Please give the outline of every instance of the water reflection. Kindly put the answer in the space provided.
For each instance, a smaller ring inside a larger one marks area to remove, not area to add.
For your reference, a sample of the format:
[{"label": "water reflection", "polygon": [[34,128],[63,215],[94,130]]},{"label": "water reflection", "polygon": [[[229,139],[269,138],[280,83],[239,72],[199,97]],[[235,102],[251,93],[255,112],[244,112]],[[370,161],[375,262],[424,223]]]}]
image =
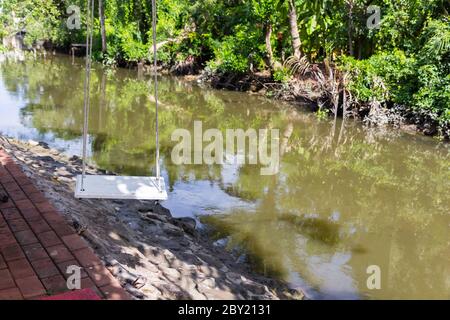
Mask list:
[{"label": "water reflection", "polygon": [[[308,284],[310,294],[322,297],[355,298],[450,298],[449,177],[449,147],[427,138],[402,133],[363,128],[355,122],[317,122],[315,116],[263,98],[234,92],[212,90],[171,78],[161,78],[160,138],[163,172],[171,192],[167,206],[177,215],[205,216],[204,221],[217,229],[216,238],[229,238],[229,247],[242,247],[260,271],[288,279],[293,285]],[[49,60],[1,64],[0,96],[2,101],[0,113],[0,132],[19,137],[45,140],[69,153],[80,154],[80,138],[83,116],[83,62],[79,59],[72,65],[71,58],[57,57]],[[95,64],[92,79],[92,104],[89,135],[91,160],[105,169],[129,175],[152,175],[155,150],[153,97],[151,79],[129,70],[104,71]],[[175,144],[169,137],[176,128],[193,129],[194,120],[202,120],[204,128],[281,129],[281,172],[276,176],[260,176],[260,167],[247,165],[173,165],[170,160],[171,149]],[[380,265],[382,272],[382,290],[369,291],[366,286],[368,265]]]}]

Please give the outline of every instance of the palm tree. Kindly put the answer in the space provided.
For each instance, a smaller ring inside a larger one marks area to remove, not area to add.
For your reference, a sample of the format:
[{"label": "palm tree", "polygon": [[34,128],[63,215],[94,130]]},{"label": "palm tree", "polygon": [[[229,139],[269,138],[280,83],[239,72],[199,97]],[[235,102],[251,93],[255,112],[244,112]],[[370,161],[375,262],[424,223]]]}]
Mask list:
[{"label": "palm tree", "polygon": [[299,59],[301,56],[301,41],[298,29],[297,11],[296,8],[295,0],[288,0],[289,12],[288,10],[289,23],[293,52],[293,56]]}]

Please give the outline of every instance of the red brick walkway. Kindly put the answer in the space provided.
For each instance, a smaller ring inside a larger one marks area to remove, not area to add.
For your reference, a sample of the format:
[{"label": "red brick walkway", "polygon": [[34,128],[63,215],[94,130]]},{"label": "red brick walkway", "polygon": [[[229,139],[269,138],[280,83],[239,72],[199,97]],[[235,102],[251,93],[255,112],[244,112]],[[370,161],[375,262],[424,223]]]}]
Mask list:
[{"label": "red brick walkway", "polygon": [[0,203],[0,300],[9,299],[37,299],[44,296],[55,295],[69,291],[65,280],[72,274],[67,274],[67,267],[73,265],[81,267],[81,288],[92,288],[100,297],[108,299],[125,299],[129,297],[118,281],[113,277],[88,245],[69,225],[63,216],[57,212],[44,196],[32,183],[4,150],[0,148],[0,191],[6,192],[10,198],[7,203]]}]

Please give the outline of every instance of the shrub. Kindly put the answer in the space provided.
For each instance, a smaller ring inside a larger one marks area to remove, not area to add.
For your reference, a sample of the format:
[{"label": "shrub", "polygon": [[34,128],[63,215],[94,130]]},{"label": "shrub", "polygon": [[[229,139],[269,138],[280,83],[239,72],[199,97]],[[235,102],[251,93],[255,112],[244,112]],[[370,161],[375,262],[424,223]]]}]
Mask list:
[{"label": "shrub", "polygon": [[437,126],[443,135],[448,135],[450,120],[450,25],[446,22],[430,19],[419,38],[420,45],[415,53],[408,55],[399,50],[392,52],[381,52],[365,60],[360,61],[347,57],[341,58],[340,67],[353,75],[349,88],[362,104],[374,99],[388,106],[395,104],[404,106],[411,113],[410,117],[418,123],[430,123]]},{"label": "shrub", "polygon": [[225,36],[222,41],[218,41],[214,43],[213,48],[215,59],[209,62],[208,65],[211,70],[226,73],[232,73],[241,74],[247,72],[251,64],[257,67],[261,65],[262,61],[262,54],[259,40],[261,35],[256,31],[251,29],[247,26],[243,26],[237,25],[235,35]]},{"label": "shrub", "polygon": [[131,23],[124,26],[119,27],[118,38],[118,48],[120,53],[122,57],[131,62],[137,62],[143,59],[148,58],[149,53],[149,49],[148,45],[144,44],[142,37],[135,23]]},{"label": "shrub", "polygon": [[291,78],[292,77],[290,72],[288,68],[284,67],[280,67],[282,68],[276,68],[274,72],[273,73],[273,79],[278,82],[285,83],[289,82],[289,81]]},{"label": "shrub", "polygon": [[404,103],[410,99],[410,94],[405,93],[409,90],[407,83],[414,74],[414,67],[415,59],[406,56],[403,51],[398,50],[391,53],[382,52],[366,60],[357,60],[352,57],[343,57],[340,62],[343,70],[351,73],[352,79],[349,85],[349,89],[354,93],[359,101],[363,102],[367,102],[374,98],[380,102],[384,103],[389,101],[397,103]]}]

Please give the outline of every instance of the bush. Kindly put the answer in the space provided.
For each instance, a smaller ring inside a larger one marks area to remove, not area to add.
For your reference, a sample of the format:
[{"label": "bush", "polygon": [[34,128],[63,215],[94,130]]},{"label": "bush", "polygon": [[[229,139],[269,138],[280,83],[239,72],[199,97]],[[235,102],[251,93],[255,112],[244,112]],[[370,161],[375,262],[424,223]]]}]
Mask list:
[{"label": "bush", "polygon": [[[132,62],[137,62],[144,59],[148,58],[149,54],[149,46],[146,44],[144,44],[142,37],[135,23],[131,23],[124,26],[117,27],[118,30],[117,35],[117,41],[116,46],[112,46],[118,51],[117,54],[122,57],[127,61]],[[110,48],[109,50],[114,48]],[[115,50],[111,50],[112,52]]]},{"label": "bush", "polygon": [[277,68],[273,73],[273,79],[278,82],[285,83],[289,82],[292,76],[288,68],[284,67],[280,68]]},{"label": "bush", "polygon": [[211,59],[213,55],[213,44],[211,34],[202,34],[194,32],[190,32],[188,37],[179,42],[174,42],[163,47],[158,53],[158,59],[165,63],[172,63],[181,62],[185,61],[188,57],[195,57],[198,61],[202,62],[207,61]]},{"label": "bush", "polygon": [[383,52],[373,56],[366,60],[357,60],[352,57],[343,57],[340,62],[341,68],[345,71],[350,72],[352,76],[349,88],[360,102],[369,102],[372,98],[383,103],[389,102],[402,103],[406,102],[405,95],[411,97],[404,92],[408,90],[408,86],[404,84],[414,75],[414,69],[415,59],[406,57],[403,51],[398,50],[392,53]]},{"label": "bush", "polygon": [[340,64],[342,69],[352,74],[352,79],[349,88],[362,104],[374,99],[388,106],[396,104],[404,106],[411,114],[412,119],[421,124],[430,123],[437,126],[443,135],[448,135],[450,119],[450,27],[447,22],[430,20],[419,38],[421,45],[414,53],[408,56],[402,51],[398,50],[391,53],[387,52],[381,52],[366,60],[358,61],[353,58],[345,57],[341,59]]},{"label": "bush", "polygon": [[226,73],[231,73],[242,74],[248,71],[251,63],[257,67],[261,65],[262,61],[262,54],[259,40],[261,35],[257,31],[253,30],[246,26],[239,26],[236,27],[235,35],[225,36],[222,41],[218,41],[214,43],[213,48],[215,59],[209,62],[208,65],[211,70]]}]

